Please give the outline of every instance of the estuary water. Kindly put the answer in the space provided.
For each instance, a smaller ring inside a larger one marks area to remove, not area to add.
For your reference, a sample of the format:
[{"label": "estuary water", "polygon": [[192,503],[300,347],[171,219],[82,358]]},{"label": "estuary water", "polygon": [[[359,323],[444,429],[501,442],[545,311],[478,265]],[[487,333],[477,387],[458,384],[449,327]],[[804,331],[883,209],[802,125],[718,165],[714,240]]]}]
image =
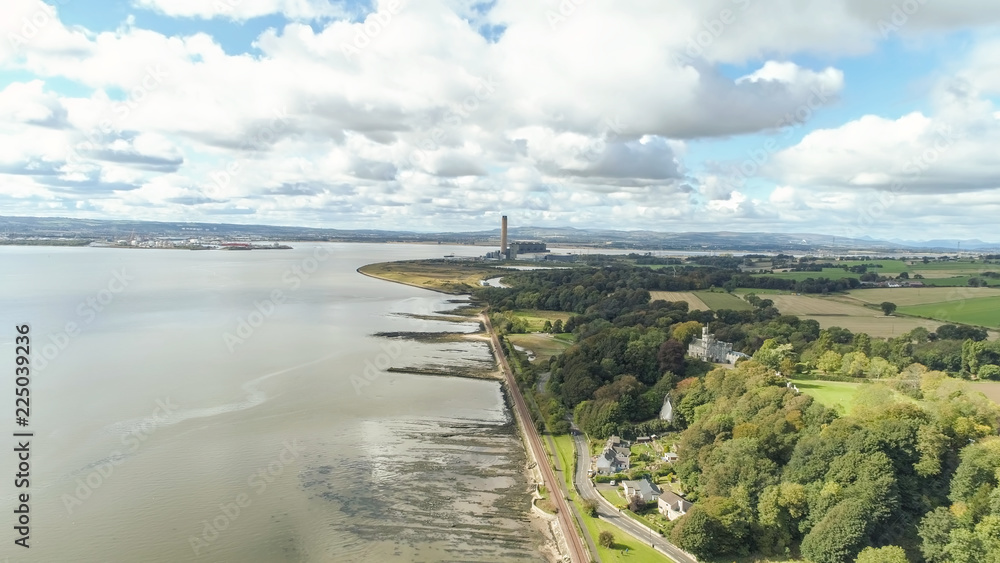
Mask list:
[{"label": "estuary water", "polygon": [[[529,522],[530,486],[523,473],[526,457],[498,382],[386,372],[387,367],[489,365],[489,347],[479,342],[421,342],[372,336],[381,332],[471,332],[477,325],[435,319],[436,314],[461,305],[453,297],[361,276],[355,269],[375,261],[482,254],[480,248],[439,245],[292,243],[294,250],[209,251],[97,248],[0,247],[0,396],[0,428],[7,437],[0,458],[0,561],[227,562],[320,561],[542,561],[543,536]],[[14,425],[14,326],[29,323],[32,365],[29,427]],[[14,488],[16,431],[30,431],[30,487]],[[14,545],[16,495],[30,494],[30,550]]]}]

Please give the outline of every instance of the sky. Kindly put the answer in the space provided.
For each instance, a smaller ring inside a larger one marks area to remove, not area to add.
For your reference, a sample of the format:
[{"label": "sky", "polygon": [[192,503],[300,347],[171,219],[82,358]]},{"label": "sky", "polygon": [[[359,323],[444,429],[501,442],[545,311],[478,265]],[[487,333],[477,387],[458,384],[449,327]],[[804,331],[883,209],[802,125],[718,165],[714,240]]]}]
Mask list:
[{"label": "sky", "polygon": [[424,231],[456,231],[494,229],[502,213],[516,226],[695,231],[793,232],[903,240],[964,239],[1000,240],[995,224],[1000,212],[1000,109],[1000,4],[994,0],[496,0],[4,0],[0,13],[0,215],[213,222]]}]

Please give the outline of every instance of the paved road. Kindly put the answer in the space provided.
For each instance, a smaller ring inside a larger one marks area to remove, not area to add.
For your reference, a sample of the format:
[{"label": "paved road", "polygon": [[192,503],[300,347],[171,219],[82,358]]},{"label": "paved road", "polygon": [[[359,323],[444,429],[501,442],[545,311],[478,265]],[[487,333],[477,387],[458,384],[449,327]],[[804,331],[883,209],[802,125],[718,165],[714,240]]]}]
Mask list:
[{"label": "paved road", "polygon": [[488,333],[491,337],[498,361],[504,373],[515,408],[523,430],[541,472],[552,501],[556,503],[558,510],[557,516],[562,530],[567,542],[571,558],[574,563],[589,563],[591,559],[588,551],[581,540],[574,524],[571,510],[564,496],[556,493],[562,490],[549,463],[540,438],[535,428],[528,409],[500,345],[499,340],[491,325],[488,316],[483,314],[481,318]]},{"label": "paved road", "polygon": [[697,563],[696,559],[676,546],[672,544],[648,527],[621,513],[597,491],[587,474],[590,464],[590,454],[586,438],[574,424],[571,429],[578,457],[577,470],[574,480],[577,489],[583,498],[596,500],[598,504],[598,513],[599,517],[609,522],[643,542],[652,546],[677,563]]}]

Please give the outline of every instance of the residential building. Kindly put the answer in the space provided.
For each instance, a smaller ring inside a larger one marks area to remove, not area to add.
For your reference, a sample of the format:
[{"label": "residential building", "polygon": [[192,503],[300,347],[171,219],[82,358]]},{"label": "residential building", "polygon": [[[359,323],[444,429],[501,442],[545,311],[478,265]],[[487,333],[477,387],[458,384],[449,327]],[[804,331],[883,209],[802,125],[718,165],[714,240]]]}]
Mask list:
[{"label": "residential building", "polygon": [[596,469],[597,473],[605,475],[610,475],[623,472],[629,470],[629,461],[627,456],[623,457],[613,449],[609,449],[604,451],[597,459],[596,464]]},{"label": "residential building", "polygon": [[692,504],[679,495],[671,491],[665,491],[657,498],[658,511],[672,521],[684,515],[691,508]]},{"label": "residential building", "polygon": [[639,480],[623,481],[622,484],[624,491],[625,497],[630,500],[637,494],[641,497],[642,501],[648,504],[657,502],[657,499],[664,493],[660,489],[647,478],[644,478]]}]

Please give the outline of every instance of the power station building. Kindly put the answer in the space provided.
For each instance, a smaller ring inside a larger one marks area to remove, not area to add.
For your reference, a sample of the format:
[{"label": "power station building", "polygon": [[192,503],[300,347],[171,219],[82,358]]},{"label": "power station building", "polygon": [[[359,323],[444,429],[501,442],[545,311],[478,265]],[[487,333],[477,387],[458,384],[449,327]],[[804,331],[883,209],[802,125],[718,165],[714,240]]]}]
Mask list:
[{"label": "power station building", "polygon": [[516,260],[519,254],[531,254],[544,253],[548,252],[547,246],[544,242],[534,241],[519,241],[511,242],[508,246],[508,217],[502,215],[501,226],[500,247],[499,251],[491,252],[486,255],[486,259],[511,260]]}]

